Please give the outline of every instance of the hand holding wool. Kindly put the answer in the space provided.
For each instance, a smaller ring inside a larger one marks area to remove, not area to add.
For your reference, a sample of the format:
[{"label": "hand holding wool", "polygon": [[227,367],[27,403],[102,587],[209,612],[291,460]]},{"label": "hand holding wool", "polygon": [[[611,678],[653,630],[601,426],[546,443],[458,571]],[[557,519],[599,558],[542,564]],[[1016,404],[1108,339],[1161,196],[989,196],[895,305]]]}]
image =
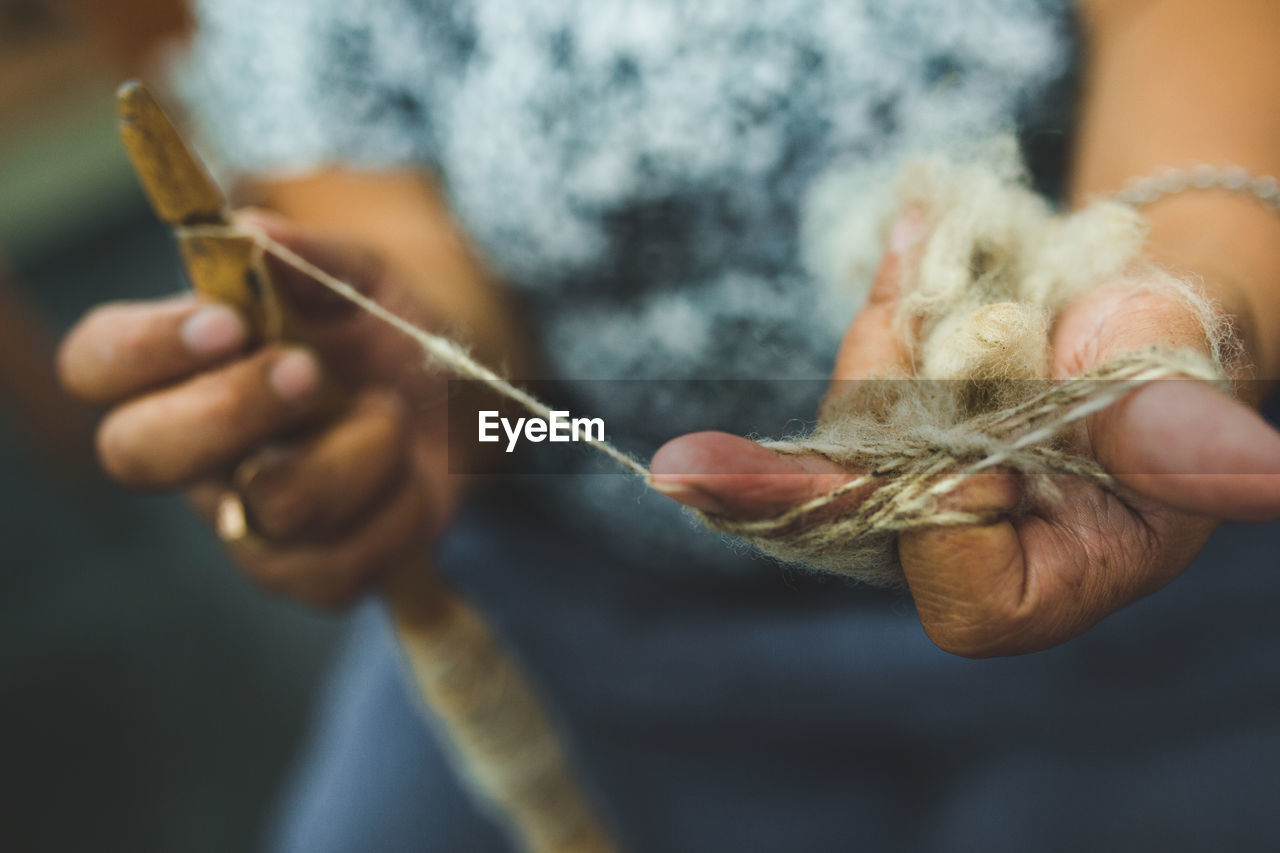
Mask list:
[{"label": "hand holding wool", "polygon": [[[742,534],[785,559],[805,516],[797,508],[819,506],[812,531],[865,511],[893,476],[862,483],[884,412],[868,412],[884,400],[859,381],[892,377],[952,380],[953,391],[899,391],[902,396],[935,394],[929,405],[888,410],[911,415],[888,426],[886,444],[897,447],[912,432],[947,439],[975,413],[1016,407],[1035,385],[1017,380],[1074,378],[1135,353],[1157,351],[1230,364],[1230,338],[1203,298],[1183,284],[1134,260],[1145,236],[1136,213],[1107,203],[1071,217],[1052,217],[1027,190],[999,189],[981,175],[972,182],[935,182],[907,195],[866,302],[844,337],[818,431],[802,440],[762,444],[722,433],[698,433],[675,439],[659,451],[651,465],[655,487],[701,512],[713,527]],[[968,657],[1023,653],[1062,643],[1124,605],[1165,585],[1184,569],[1220,520],[1258,520],[1280,516],[1280,437],[1250,408],[1207,382],[1151,382],[1063,431],[1053,446],[1067,454],[1046,472],[1014,463],[962,477],[932,504],[933,518],[956,512],[972,518],[969,524],[929,524],[929,517],[911,519],[857,547],[815,546],[814,534],[804,541],[805,558],[819,567],[877,582],[906,581],[924,627],[939,647]],[[947,406],[957,407],[934,424],[919,424]],[[827,496],[859,484],[833,504]],[[1088,477],[1061,473],[1076,464]]]}]

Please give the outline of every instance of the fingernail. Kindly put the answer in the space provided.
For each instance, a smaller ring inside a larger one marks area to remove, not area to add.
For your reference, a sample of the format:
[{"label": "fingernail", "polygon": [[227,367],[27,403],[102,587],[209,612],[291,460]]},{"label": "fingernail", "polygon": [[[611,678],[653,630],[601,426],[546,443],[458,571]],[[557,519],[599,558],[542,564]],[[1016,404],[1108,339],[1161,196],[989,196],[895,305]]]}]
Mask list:
[{"label": "fingernail", "polygon": [[213,358],[233,353],[243,346],[247,337],[247,330],[243,320],[233,309],[222,305],[210,305],[201,308],[185,320],[180,331],[180,337],[190,352],[205,358]]},{"label": "fingernail", "polygon": [[891,229],[888,241],[889,250],[896,254],[903,254],[918,244],[925,235],[927,224],[923,211],[918,208],[911,208],[898,217]]},{"label": "fingernail", "polygon": [[280,398],[288,402],[298,402],[315,392],[320,383],[320,369],[316,358],[308,351],[301,349],[292,349],[279,357],[269,371],[269,383]]},{"label": "fingernail", "polygon": [[672,483],[651,481],[651,486],[656,490],[674,499],[683,504],[710,514],[721,515],[729,514],[727,508],[714,494],[687,483]]}]

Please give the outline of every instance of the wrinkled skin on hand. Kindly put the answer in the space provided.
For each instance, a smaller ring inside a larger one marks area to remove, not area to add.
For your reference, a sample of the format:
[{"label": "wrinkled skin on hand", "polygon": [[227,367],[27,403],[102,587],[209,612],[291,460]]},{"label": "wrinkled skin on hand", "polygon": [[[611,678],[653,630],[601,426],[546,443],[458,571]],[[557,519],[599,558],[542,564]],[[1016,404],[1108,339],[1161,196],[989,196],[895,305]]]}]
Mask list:
[{"label": "wrinkled skin on hand", "polygon": [[[304,326],[310,347],[272,343],[251,349],[245,322],[232,310],[189,294],[156,301],[105,304],[93,310],[67,335],[58,358],[63,385],[78,398],[107,408],[96,442],[103,465],[116,480],[137,490],[185,490],[202,516],[211,519],[220,496],[231,486],[241,494],[254,535],[228,545],[237,563],[261,586],[318,607],[343,607],[408,554],[417,553],[442,529],[458,497],[447,474],[443,378],[426,373],[417,348],[284,264],[272,264],[273,280]],[[365,249],[264,214],[252,213],[239,217],[417,324],[431,324],[412,294],[407,274]],[[326,394],[336,384],[341,395]]]},{"label": "wrinkled skin on hand", "polygon": [[[1185,380],[1148,384],[1086,422],[1078,437],[1079,451],[1098,460],[1128,489],[1119,496],[1080,479],[1060,478],[1061,500],[1014,514],[1024,494],[1018,475],[998,471],[973,477],[945,499],[950,508],[997,515],[988,525],[921,529],[899,536],[899,557],[924,630],[941,649],[971,658],[1032,652],[1064,642],[1130,602],[1153,592],[1179,575],[1222,520],[1255,521],[1280,517],[1280,437],[1251,407],[1208,385]],[[737,435],[706,432],[677,437],[656,453],[651,467],[656,485],[677,500],[701,510],[740,519],[767,518],[831,490],[856,474],[819,457],[783,456]],[[1125,353],[1152,347],[1207,349],[1201,323],[1180,300],[1131,283],[1118,282],[1087,294],[1063,311],[1051,333],[1051,371],[1057,379],[1075,376]],[[895,228],[868,301],[849,327],[836,361],[832,381],[911,375],[911,358],[893,327],[903,265],[912,263],[923,225],[919,213],[906,213]]]}]

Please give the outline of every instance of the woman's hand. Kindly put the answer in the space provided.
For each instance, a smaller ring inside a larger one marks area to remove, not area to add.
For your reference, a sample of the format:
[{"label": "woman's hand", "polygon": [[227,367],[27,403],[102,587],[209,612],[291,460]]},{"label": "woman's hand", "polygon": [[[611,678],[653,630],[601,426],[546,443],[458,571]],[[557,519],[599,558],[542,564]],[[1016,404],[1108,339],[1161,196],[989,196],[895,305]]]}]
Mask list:
[{"label": "woman's hand", "polygon": [[[1148,385],[1087,421],[1082,451],[1098,460],[1134,492],[1123,500],[1082,480],[1064,478],[1062,501],[1012,516],[1021,499],[1020,477],[1009,473],[979,474],[947,498],[953,509],[998,513],[999,520],[989,525],[924,529],[899,536],[899,558],[926,633],[944,650],[970,657],[1032,652],[1068,640],[1131,601],[1155,591],[1180,573],[1204,544],[1219,520],[1261,520],[1280,516],[1280,438],[1253,409],[1201,382],[1173,381]],[[696,433],[670,441],[652,460],[654,482],[678,501],[702,510],[743,519],[766,518],[828,491],[855,475],[820,457],[782,456],[743,438],[721,433]],[[1201,324],[1179,300],[1121,283],[1092,293],[1067,309],[1052,332],[1054,376],[1075,376],[1119,355],[1152,346],[1204,348]],[[910,358],[893,330],[901,265],[908,262],[922,222],[909,214],[896,227],[869,300],[846,334],[834,372],[834,381],[910,374]]]},{"label": "woman's hand", "polygon": [[[212,518],[220,496],[235,488],[244,503],[252,534],[228,545],[236,560],[262,586],[320,606],[344,605],[406,555],[424,547],[445,523],[457,498],[457,483],[447,475],[443,380],[426,372],[414,346],[295,270],[273,262],[273,279],[306,330],[311,347],[275,343],[249,350],[246,324],[232,309],[187,294],[160,301],[107,304],[92,311],[66,337],[58,361],[65,388],[82,400],[110,408],[98,431],[98,450],[106,470],[123,484],[140,490],[185,490],[202,516]],[[282,219],[254,214],[245,217],[278,241],[349,282],[416,324],[430,322],[410,285],[410,275],[365,249],[305,230]],[[342,387],[345,401],[335,411],[326,388]]]}]

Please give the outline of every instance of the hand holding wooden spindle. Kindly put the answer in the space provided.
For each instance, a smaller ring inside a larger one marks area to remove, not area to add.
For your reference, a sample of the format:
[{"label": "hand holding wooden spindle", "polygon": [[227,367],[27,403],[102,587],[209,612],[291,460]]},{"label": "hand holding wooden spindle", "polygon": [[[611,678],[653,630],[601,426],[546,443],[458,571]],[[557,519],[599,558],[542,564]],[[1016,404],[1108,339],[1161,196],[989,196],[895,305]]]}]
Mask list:
[{"label": "hand holding wooden spindle", "polygon": [[[113,407],[100,430],[99,447],[109,471],[128,485],[145,488],[186,488],[244,568],[265,584],[321,605],[342,604],[370,582],[381,583],[414,682],[455,745],[464,773],[505,817],[516,837],[531,851],[601,853],[614,849],[573,779],[559,741],[529,684],[483,619],[438,578],[424,556],[458,499],[448,482],[441,407],[418,412],[405,404],[406,392],[441,391],[442,377],[404,369],[422,362],[418,352],[381,327],[372,328],[347,304],[337,305],[296,270],[273,265],[262,246],[271,240],[365,288],[372,299],[395,301],[400,290],[367,254],[263,215],[233,217],[218,189],[145,88],[131,83],[120,90],[121,135],[158,216],[173,226],[197,298],[185,297],[164,303],[105,306],[90,314],[69,336],[60,358],[64,383],[80,397]],[[323,493],[332,499],[299,501]]]}]

